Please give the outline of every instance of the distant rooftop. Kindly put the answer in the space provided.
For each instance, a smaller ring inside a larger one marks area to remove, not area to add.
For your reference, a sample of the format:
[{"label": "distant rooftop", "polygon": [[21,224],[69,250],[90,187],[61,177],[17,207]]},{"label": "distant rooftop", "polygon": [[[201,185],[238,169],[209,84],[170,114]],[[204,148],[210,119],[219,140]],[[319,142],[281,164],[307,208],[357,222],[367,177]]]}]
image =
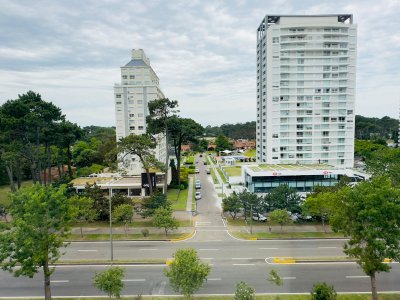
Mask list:
[{"label": "distant rooftop", "polygon": [[136,67],[141,66],[145,67],[148,66],[142,59],[132,59],[131,61],[127,63],[124,67]]}]

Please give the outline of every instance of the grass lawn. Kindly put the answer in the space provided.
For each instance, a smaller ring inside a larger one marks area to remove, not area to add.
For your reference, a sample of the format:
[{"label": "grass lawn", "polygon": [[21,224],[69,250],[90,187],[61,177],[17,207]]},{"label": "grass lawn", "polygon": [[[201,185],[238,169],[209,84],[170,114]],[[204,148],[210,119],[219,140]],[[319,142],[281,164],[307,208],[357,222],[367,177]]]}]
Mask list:
[{"label": "grass lawn", "polygon": [[215,174],[214,168],[211,168],[210,171],[214,184],[218,184],[219,183],[217,178]]},{"label": "grass lawn", "polygon": [[241,166],[233,166],[231,167],[223,167],[224,171],[226,172],[228,176],[232,177],[236,177],[241,176]]},{"label": "grass lawn", "polygon": [[[6,206],[8,206],[10,203],[8,196],[8,194],[10,191],[10,186],[8,185],[4,185],[0,186],[0,204],[2,204]],[[32,185],[32,181],[30,179],[29,181],[25,181],[21,183],[22,187],[24,187]]]},{"label": "grass lawn", "polygon": [[[135,234],[113,234],[113,240],[151,240],[158,239],[162,240],[167,239],[172,239],[181,238],[187,235],[187,233],[183,233],[175,234],[171,233],[166,236],[165,234],[152,234],[150,230],[150,234],[146,237],[144,237],[141,233]],[[109,240],[110,236],[109,234],[84,234],[83,239],[80,234],[71,234],[69,240],[78,241],[100,241]]]},{"label": "grass lawn", "polygon": [[239,238],[247,239],[252,238],[272,238],[276,239],[283,238],[343,238],[344,236],[338,233],[334,233],[312,232],[288,232],[277,230],[279,231],[273,232],[259,232],[251,234],[247,233],[239,232],[232,232],[230,233]]},{"label": "grass lawn", "polygon": [[217,170],[219,174],[223,181],[223,183],[227,183],[227,182],[226,178],[221,169],[217,168]]},{"label": "grass lawn", "polygon": [[186,210],[187,197],[188,193],[188,189],[183,190],[175,189],[169,189],[167,193],[167,198],[172,204],[172,209],[175,210]]},{"label": "grass lawn", "polygon": [[244,154],[245,156],[250,157],[255,157],[256,155],[256,149],[248,149],[250,150],[246,150]]}]

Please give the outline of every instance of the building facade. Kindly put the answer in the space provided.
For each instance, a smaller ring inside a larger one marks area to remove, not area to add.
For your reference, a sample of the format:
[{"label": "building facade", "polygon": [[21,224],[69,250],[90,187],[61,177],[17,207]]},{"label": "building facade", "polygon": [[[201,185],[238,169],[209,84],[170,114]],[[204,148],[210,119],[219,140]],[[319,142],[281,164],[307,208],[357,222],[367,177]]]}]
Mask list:
[{"label": "building facade", "polygon": [[355,98],[356,48],[357,29],[351,15],[271,16],[267,15],[262,21],[257,31],[257,111],[256,136],[257,162],[271,164],[327,164],[340,168],[352,168],[354,163]]},{"label": "building facade", "polygon": [[[152,68],[149,60],[142,49],[133,49],[131,59],[125,66],[121,67],[121,84],[114,84],[115,114],[116,112],[116,133],[117,141],[121,138],[133,134],[142,134],[146,133],[146,117],[148,114],[148,102],[156,99],[165,98],[160,88],[158,77]],[[142,166],[138,158],[126,155],[124,161],[120,166],[126,174],[135,175],[142,173]],[[166,138],[162,135],[155,136],[157,143],[157,147],[154,152],[157,159],[164,163],[166,159]]]}]

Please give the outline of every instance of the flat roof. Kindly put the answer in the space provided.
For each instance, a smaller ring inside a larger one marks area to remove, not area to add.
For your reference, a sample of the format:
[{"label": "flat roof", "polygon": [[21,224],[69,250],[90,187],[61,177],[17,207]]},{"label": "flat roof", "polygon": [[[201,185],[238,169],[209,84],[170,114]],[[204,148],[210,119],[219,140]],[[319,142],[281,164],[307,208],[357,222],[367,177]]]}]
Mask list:
[{"label": "flat roof", "polygon": [[249,166],[250,169],[255,172],[276,171],[301,171],[320,170],[336,170],[333,166],[325,164],[309,164],[305,165],[297,164],[259,164],[261,165],[257,165]]}]

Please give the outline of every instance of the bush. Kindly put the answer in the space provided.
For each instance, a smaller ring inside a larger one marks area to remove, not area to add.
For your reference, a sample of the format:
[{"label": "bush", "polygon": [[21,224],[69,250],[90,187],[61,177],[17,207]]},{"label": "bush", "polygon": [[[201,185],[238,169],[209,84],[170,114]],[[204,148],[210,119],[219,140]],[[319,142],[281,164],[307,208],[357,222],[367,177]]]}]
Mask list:
[{"label": "bush", "polygon": [[242,281],[237,284],[236,283],[236,287],[234,299],[239,300],[250,300],[255,299],[255,289],[251,287],[245,282]]},{"label": "bush", "polygon": [[188,188],[188,184],[189,185],[187,181],[181,181],[181,185],[185,186],[184,187],[184,189]]},{"label": "bush", "polygon": [[180,186],[180,190],[184,190],[185,188],[184,184],[181,184]]},{"label": "bush", "polygon": [[149,230],[146,228],[145,228],[141,230],[141,232],[144,237],[148,237],[149,235]]},{"label": "bush", "polygon": [[311,292],[311,299],[314,300],[332,300],[337,299],[337,294],[333,287],[334,286],[328,286],[325,282],[323,283],[318,282],[316,283],[315,283]]},{"label": "bush", "polygon": [[195,166],[194,165],[190,165],[188,166],[189,170],[194,169],[195,169]]}]

